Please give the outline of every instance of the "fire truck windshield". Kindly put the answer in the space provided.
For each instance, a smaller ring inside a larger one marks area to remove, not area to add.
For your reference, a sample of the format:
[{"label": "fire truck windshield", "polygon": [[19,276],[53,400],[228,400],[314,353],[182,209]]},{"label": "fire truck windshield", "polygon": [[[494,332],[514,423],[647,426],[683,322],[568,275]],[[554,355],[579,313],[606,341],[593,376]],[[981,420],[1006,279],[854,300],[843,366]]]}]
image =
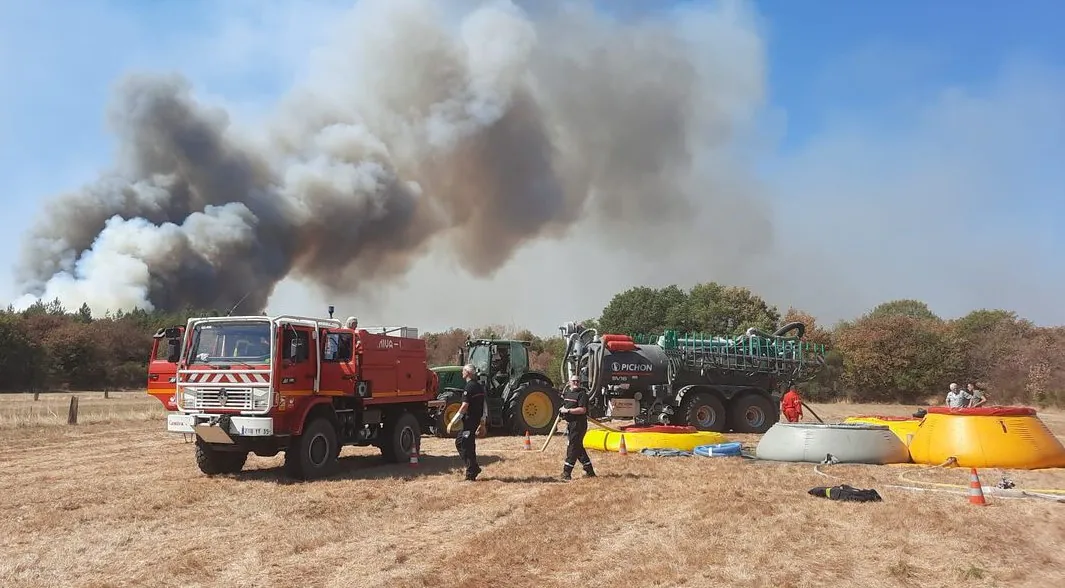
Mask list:
[{"label": "fire truck windshield", "polygon": [[268,363],[270,359],[270,324],[266,322],[233,322],[231,323],[212,323],[197,325],[194,331],[189,363]]}]

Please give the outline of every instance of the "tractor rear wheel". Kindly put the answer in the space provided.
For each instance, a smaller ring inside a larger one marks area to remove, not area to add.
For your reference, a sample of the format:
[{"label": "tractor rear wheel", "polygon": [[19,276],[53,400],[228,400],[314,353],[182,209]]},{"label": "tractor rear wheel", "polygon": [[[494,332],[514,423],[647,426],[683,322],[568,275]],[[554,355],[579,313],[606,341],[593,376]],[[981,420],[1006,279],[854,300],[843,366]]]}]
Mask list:
[{"label": "tractor rear wheel", "polygon": [[508,409],[511,425],[511,429],[515,434],[522,435],[527,431],[532,435],[544,435],[549,433],[561,406],[561,400],[557,391],[541,382],[535,381],[521,386],[511,398]]},{"label": "tractor rear wheel", "polygon": [[724,432],[727,426],[725,409],[721,401],[716,395],[705,392],[694,392],[686,395],[683,401],[681,413],[683,420],[683,424],[692,426],[702,431]]}]

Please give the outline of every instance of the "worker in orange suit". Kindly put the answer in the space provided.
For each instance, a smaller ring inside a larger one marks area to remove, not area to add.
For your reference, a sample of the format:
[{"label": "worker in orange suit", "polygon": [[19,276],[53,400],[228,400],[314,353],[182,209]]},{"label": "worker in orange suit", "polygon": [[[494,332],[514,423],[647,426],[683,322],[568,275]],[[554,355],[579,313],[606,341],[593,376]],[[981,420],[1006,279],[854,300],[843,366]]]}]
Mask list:
[{"label": "worker in orange suit", "polygon": [[780,404],[780,412],[786,418],[788,422],[797,422],[801,420],[803,416],[802,409],[802,400],[795,388],[791,388],[782,396]]}]

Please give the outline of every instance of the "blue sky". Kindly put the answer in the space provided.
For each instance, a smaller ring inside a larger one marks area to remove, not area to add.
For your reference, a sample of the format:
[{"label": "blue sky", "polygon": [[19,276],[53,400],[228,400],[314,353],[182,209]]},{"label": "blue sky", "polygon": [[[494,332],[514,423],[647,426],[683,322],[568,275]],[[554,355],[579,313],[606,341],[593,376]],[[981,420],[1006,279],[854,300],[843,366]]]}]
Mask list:
[{"label": "blue sky", "polygon": [[[922,298],[947,317],[978,307],[1010,307],[1043,324],[1065,324],[1065,277],[1059,258],[1065,239],[1065,121],[1065,38],[1060,33],[1065,4],[1048,0],[1025,0],[1014,3],[962,0],[872,2],[767,0],[754,3],[766,49],[767,100],[762,113],[763,139],[772,148],[759,150],[757,164],[772,195],[779,241],[790,248],[814,247],[793,300],[778,294],[775,303],[800,305],[836,319],[856,314],[880,300],[901,297]],[[19,257],[18,246],[44,200],[87,181],[110,162],[113,145],[104,121],[112,83],[129,69],[181,70],[202,90],[236,105],[237,115],[263,111],[291,83],[318,30],[344,2],[275,2],[266,13],[253,1],[0,0],[0,177],[4,178],[0,224],[10,246],[0,250],[0,301],[18,296],[11,272]]]}]

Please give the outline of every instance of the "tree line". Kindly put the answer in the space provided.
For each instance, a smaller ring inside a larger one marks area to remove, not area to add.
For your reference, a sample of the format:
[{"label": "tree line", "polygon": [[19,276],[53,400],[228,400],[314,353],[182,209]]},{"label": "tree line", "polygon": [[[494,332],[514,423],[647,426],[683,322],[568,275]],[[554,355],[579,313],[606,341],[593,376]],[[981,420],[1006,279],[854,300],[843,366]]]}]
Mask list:
[{"label": "tree line", "polygon": [[[826,327],[808,313],[792,307],[782,312],[748,289],[709,282],[685,290],[674,285],[662,288],[634,287],[615,295],[597,316],[581,322],[604,333],[659,334],[666,330],[735,336],[754,326],[768,332],[792,321],[802,321],[806,326],[805,341],[826,345],[826,365],[816,379],[798,386],[809,401],[844,399],[856,402],[898,402],[919,404],[945,395],[949,382],[974,383],[989,393],[992,404],[1017,403],[1043,407],[1065,405],[1065,327],[1040,327],[1008,310],[980,309],[955,319],[940,318],[921,300],[895,300],[882,303],[861,316]],[[0,311],[0,391],[21,391],[131,389],[144,387],[152,334],[160,328],[185,323],[189,316],[216,316],[222,313],[189,308],[181,312],[121,311],[94,318],[87,306],[69,312],[58,300],[21,310]],[[422,334],[428,346],[430,365],[453,365],[466,338],[510,338],[530,341],[530,365],[556,379],[565,343],[560,337],[539,337],[527,330],[497,325]]]}]

